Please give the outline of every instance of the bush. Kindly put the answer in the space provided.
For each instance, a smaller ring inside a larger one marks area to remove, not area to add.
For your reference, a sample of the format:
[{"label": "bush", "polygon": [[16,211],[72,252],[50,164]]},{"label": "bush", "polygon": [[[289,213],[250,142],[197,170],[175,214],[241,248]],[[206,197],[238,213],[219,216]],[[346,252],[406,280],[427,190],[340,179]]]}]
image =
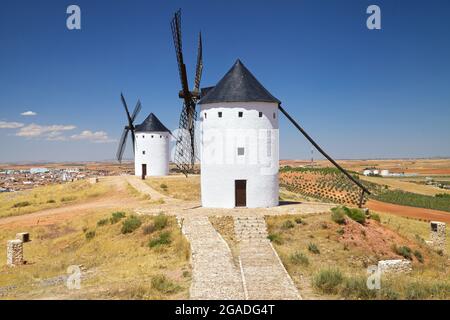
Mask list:
[{"label": "bush", "polygon": [[172,241],[170,232],[162,232],[159,236],[155,238],[150,240],[148,245],[149,245],[150,248],[157,247],[155,246],[167,245],[171,243]]},{"label": "bush", "polygon": [[124,222],[123,220],[121,232],[123,234],[131,233],[140,227],[142,223],[140,219],[138,217],[134,216],[129,216]]},{"label": "bush", "polygon": [[280,235],[276,233],[272,233],[270,234],[269,234],[267,238],[272,242],[276,244],[281,245],[283,242]]},{"label": "bush", "polygon": [[370,290],[367,286],[367,279],[364,277],[352,277],[344,279],[340,293],[343,297],[347,298],[366,299],[364,300],[376,298],[376,290]]},{"label": "bush", "polygon": [[106,225],[109,221],[109,220],[105,218],[106,219],[102,219],[97,222],[97,226],[102,226]]},{"label": "bush", "polygon": [[407,259],[412,260],[412,251],[409,247],[405,246],[401,246],[399,247],[395,245],[393,247],[393,251],[397,254]]},{"label": "bush", "polygon": [[302,218],[298,217],[293,220],[298,224],[304,224],[304,220],[303,222]]},{"label": "bush", "polygon": [[176,285],[169,280],[163,275],[157,275],[152,278],[151,283],[152,288],[160,292],[165,294],[169,294],[177,292],[180,288],[180,287]]},{"label": "bush", "polygon": [[290,256],[290,259],[293,264],[298,265],[302,265],[306,266],[309,265],[309,261],[308,257],[304,254],[300,252],[296,252]]},{"label": "bush", "polygon": [[65,196],[67,197],[62,197],[61,200],[61,202],[68,202],[76,200],[78,198],[75,196]]},{"label": "bush", "polygon": [[112,217],[110,219],[110,223],[113,224],[117,223],[118,222],[123,218],[126,216],[124,212],[114,212],[113,214],[112,212]]},{"label": "bush", "polygon": [[340,228],[336,231],[339,235],[343,235],[345,232],[346,231],[342,228]]},{"label": "bush", "polygon": [[161,189],[166,190],[168,187],[166,184],[162,183],[160,186]]},{"label": "bush", "polygon": [[422,263],[424,262],[424,259],[422,254],[419,250],[415,250],[414,253],[414,255],[419,262]]},{"label": "bush", "polygon": [[168,217],[162,214],[160,214],[154,218],[154,226],[156,230],[161,230],[165,228],[168,224]]},{"label": "bush", "polygon": [[320,250],[318,248],[316,244],[310,242],[308,245],[308,250],[313,253],[316,254],[320,254]]},{"label": "bush", "polygon": [[377,221],[377,222],[381,222],[381,219],[379,215],[374,213],[370,215],[370,219]]},{"label": "bush", "polygon": [[143,227],[143,234],[146,235],[150,234],[156,231],[155,225],[152,223],[153,224],[149,224]]},{"label": "bush", "polygon": [[361,224],[364,224],[365,222],[366,217],[364,212],[361,210],[354,208],[350,209],[346,208],[347,210],[347,216],[353,220]]},{"label": "bush", "polygon": [[312,282],[314,287],[323,293],[328,294],[337,294],[339,290],[339,286],[340,286],[344,279],[342,274],[339,269],[323,269],[318,272],[313,278]]},{"label": "bush", "polygon": [[28,201],[21,201],[23,202],[18,202],[13,205],[12,208],[20,208],[29,206],[32,204]]},{"label": "bush", "polygon": [[285,220],[287,221],[284,221],[281,227],[283,229],[290,229],[295,227],[294,223],[290,220]]},{"label": "bush", "polygon": [[49,199],[47,202],[48,204],[55,203],[57,202],[53,199]]},{"label": "bush", "polygon": [[95,230],[93,230],[85,232],[85,238],[88,240],[90,240],[94,238],[96,234]]},{"label": "bush", "polygon": [[333,221],[341,225],[341,224],[345,224],[345,214],[342,208],[343,207],[336,207],[331,209],[331,217],[332,221]]}]

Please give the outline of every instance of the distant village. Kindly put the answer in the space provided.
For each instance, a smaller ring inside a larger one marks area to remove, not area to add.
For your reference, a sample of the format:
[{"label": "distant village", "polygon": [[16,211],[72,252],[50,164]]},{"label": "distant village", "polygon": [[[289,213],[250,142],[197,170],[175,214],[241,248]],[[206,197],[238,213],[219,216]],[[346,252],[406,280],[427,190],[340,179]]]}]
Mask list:
[{"label": "distant village", "polygon": [[90,178],[109,175],[112,173],[108,170],[92,170],[84,168],[49,168],[41,167],[43,168],[15,169],[0,169],[0,192],[11,192],[31,189],[37,186],[42,186],[52,184],[70,182]]}]

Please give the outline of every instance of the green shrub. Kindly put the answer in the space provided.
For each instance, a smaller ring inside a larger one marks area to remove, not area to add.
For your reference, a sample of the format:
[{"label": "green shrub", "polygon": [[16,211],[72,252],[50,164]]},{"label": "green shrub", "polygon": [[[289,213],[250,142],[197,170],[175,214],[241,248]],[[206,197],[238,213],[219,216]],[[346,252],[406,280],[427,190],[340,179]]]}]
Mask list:
[{"label": "green shrub", "polygon": [[344,280],[343,276],[339,269],[323,269],[313,276],[313,282],[312,280],[313,287],[325,294],[337,294],[339,290],[339,287]]},{"label": "green shrub", "polygon": [[47,202],[48,204],[52,203],[56,203],[57,202],[53,199],[49,199]]},{"label": "green shrub", "polygon": [[299,224],[303,224],[305,222],[301,219],[303,218],[298,217],[294,219],[295,223]]},{"label": "green shrub", "polygon": [[422,254],[419,250],[415,250],[414,253],[414,255],[419,262],[422,263],[424,262],[424,259]]},{"label": "green shrub", "polygon": [[450,212],[450,196],[433,196],[417,194],[398,190],[385,190],[374,197],[375,199],[380,201],[402,205],[438,210],[446,211]]},{"label": "green shrub", "polygon": [[165,228],[168,224],[168,217],[162,214],[160,214],[154,218],[154,226],[156,230],[161,230]]},{"label": "green shrub", "polygon": [[450,194],[444,193],[438,193],[440,194],[436,194],[435,197],[440,198],[446,198],[450,199]]},{"label": "green shrub", "polygon": [[283,242],[281,238],[280,234],[274,233],[270,233],[272,234],[269,234],[267,238],[272,242],[276,244],[281,245]]},{"label": "green shrub", "polygon": [[290,229],[295,227],[294,223],[290,220],[285,220],[287,221],[284,221],[281,227],[283,229]]},{"label": "green shrub", "polygon": [[367,286],[367,279],[364,277],[351,277],[349,278],[345,278],[342,284],[342,288],[340,289],[340,293],[343,297],[347,298],[366,299],[364,300],[372,299],[376,298],[376,290],[370,290]]},{"label": "green shrub", "polygon": [[381,219],[379,215],[374,213],[370,215],[370,219],[377,221],[377,222],[381,222]]},{"label": "green shrub", "polygon": [[140,227],[142,223],[140,219],[136,216],[132,215],[125,220],[123,221],[122,226],[121,233],[124,234],[131,233]]},{"label": "green shrub", "polygon": [[149,245],[150,248],[157,247],[155,246],[167,245],[171,243],[172,241],[170,232],[162,232],[159,236],[150,240],[148,245]]},{"label": "green shrub", "polygon": [[354,208],[350,209],[346,208],[348,210],[347,212],[347,216],[353,220],[361,224],[364,224],[365,222],[366,217],[364,212],[362,210]]},{"label": "green shrub", "polygon": [[346,231],[342,228],[340,228],[336,231],[339,235],[343,235],[345,232]]},{"label": "green shrub", "polygon": [[152,288],[162,293],[166,294],[170,294],[175,293],[179,291],[180,287],[176,285],[171,281],[168,279],[163,275],[157,275],[152,278],[151,283]]},{"label": "green shrub", "polygon": [[13,205],[12,208],[20,208],[29,206],[32,204],[28,201],[21,201],[23,202],[18,202]]},{"label": "green shrub", "polygon": [[166,190],[168,187],[166,184],[162,183],[160,186],[161,189]]},{"label": "green shrub", "polygon": [[407,259],[412,260],[412,250],[407,246],[401,246],[399,247],[395,245],[393,247],[393,251],[397,254]]},{"label": "green shrub", "polygon": [[306,266],[309,265],[309,261],[308,257],[304,254],[300,252],[296,252],[290,256],[290,259],[292,263],[298,265],[302,265]]},{"label": "green shrub", "polygon": [[118,222],[123,218],[126,216],[124,212],[115,212],[113,213],[112,214],[112,215],[110,219],[110,223],[113,224],[117,223]]},{"label": "green shrub", "polygon": [[331,209],[331,220],[339,224],[345,224],[345,212],[343,208],[344,207],[336,207]]},{"label": "green shrub", "polygon": [[95,230],[93,230],[85,232],[85,238],[88,240],[90,240],[94,238],[96,234]]},{"label": "green shrub", "polygon": [[316,254],[320,254],[320,251],[316,244],[315,244],[311,242],[308,245],[308,250],[313,253]]},{"label": "green shrub", "polygon": [[109,219],[105,218],[106,219],[102,219],[97,222],[97,226],[102,226],[106,225],[109,221]]}]

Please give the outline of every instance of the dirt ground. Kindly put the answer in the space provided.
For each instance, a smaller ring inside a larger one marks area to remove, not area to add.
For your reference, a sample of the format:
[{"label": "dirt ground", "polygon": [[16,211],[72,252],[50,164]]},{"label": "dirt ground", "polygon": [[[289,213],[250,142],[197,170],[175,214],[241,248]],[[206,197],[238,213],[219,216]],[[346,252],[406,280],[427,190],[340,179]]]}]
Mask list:
[{"label": "dirt ground", "polygon": [[398,215],[400,216],[413,218],[430,221],[440,221],[450,223],[450,214],[447,212],[429,209],[412,207],[405,206],[387,203],[374,200],[369,200],[366,205],[370,210]]}]

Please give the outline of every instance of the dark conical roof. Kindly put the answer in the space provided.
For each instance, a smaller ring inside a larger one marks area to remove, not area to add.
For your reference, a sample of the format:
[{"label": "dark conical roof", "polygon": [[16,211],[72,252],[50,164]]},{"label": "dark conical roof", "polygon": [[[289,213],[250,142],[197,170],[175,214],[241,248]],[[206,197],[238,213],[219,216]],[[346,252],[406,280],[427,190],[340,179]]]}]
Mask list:
[{"label": "dark conical roof", "polygon": [[199,104],[204,104],[222,102],[269,102],[280,103],[280,101],[271,94],[263,86],[243,64],[239,59],[238,59],[233,66],[221,80],[217,84],[214,88],[204,91],[205,95],[200,99]]},{"label": "dark conical roof", "polygon": [[153,113],[149,113],[151,114],[140,124],[135,126],[135,131],[140,132],[170,132]]}]

